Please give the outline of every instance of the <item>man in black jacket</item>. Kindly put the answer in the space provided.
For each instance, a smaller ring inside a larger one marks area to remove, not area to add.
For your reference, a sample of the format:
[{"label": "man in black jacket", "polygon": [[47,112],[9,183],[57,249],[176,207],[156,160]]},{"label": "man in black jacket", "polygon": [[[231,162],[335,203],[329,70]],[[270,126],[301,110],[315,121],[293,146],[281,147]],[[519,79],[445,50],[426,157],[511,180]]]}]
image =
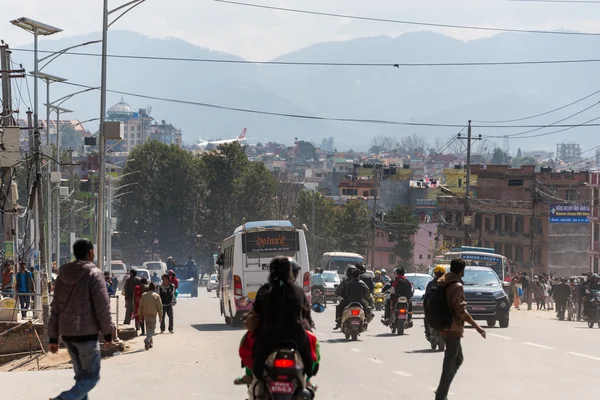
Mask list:
[{"label": "man in black jacket", "polygon": [[341,319],[343,311],[350,303],[360,303],[367,314],[367,306],[370,300],[370,293],[367,286],[360,278],[360,271],[354,267],[352,267],[347,270],[347,278],[340,287],[342,287],[341,291],[335,293],[343,298],[336,307],[336,325],[334,329],[339,329],[341,326]]},{"label": "man in black jacket", "polygon": [[101,358],[98,337],[99,331],[103,334],[105,342],[105,350],[111,347],[113,327],[110,311],[110,302],[102,271],[93,264],[94,254],[92,243],[84,238],[74,242],[73,251],[76,261],[64,264],[59,270],[55,288],[48,328],[49,344],[49,352],[54,353],[58,352],[59,335],[65,344],[75,369],[75,385],[69,390],[62,393],[54,400],[87,398],[87,394],[93,389],[100,379],[100,364]]},{"label": "man in black jacket", "polygon": [[366,273],[366,268],[361,264],[355,264],[356,268],[360,271],[360,280],[364,282],[367,286],[368,287],[371,294],[373,293],[374,289],[374,284],[373,279],[370,275]]},{"label": "man in black jacket", "polygon": [[126,303],[126,307],[124,321],[124,325],[130,325],[132,316],[134,309],[134,297],[135,287],[141,284],[141,279],[137,276],[137,272],[135,269],[131,269],[129,277],[125,283],[124,288],[125,299]]},{"label": "man in black jacket", "polygon": [[566,278],[562,277],[559,284],[555,286],[554,291],[554,297],[556,301],[557,311],[557,316],[559,320],[564,320],[565,312],[568,299],[571,294],[570,286],[566,282]]}]

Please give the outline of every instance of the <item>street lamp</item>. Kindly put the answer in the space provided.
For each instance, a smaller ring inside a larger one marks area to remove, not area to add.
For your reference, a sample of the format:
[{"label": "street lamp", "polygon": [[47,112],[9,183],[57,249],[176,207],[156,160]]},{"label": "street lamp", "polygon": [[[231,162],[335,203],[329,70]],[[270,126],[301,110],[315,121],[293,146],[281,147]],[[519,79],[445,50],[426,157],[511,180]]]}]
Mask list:
[{"label": "street lamp", "polygon": [[[60,180],[56,183],[55,208],[55,247],[57,268],[60,265],[60,247],[61,243],[60,236],[61,238],[60,221]],[[55,105],[45,103],[46,107],[49,109],[55,110],[57,114],[56,127],[56,156],[57,154],[56,163],[56,171],[60,176],[60,159],[61,155],[60,126],[60,113],[70,113],[74,111]],[[50,207],[48,207],[48,212],[50,212]]]},{"label": "street lamp", "polygon": [[[97,241],[98,262],[103,263],[105,259],[103,237],[105,228],[104,225],[105,201],[104,196],[105,192],[106,164],[106,150],[105,131],[104,127],[106,115],[107,70],[107,40],[108,28],[121,18],[129,11],[146,1],[144,0],[132,0],[112,10],[108,10],[108,0],[103,0],[102,48],[101,61],[101,76],[100,123],[98,139],[99,143],[99,185],[98,208],[98,214],[102,218],[98,218],[97,231]],[[110,15],[123,9],[125,10],[109,24],[108,19]]]}]

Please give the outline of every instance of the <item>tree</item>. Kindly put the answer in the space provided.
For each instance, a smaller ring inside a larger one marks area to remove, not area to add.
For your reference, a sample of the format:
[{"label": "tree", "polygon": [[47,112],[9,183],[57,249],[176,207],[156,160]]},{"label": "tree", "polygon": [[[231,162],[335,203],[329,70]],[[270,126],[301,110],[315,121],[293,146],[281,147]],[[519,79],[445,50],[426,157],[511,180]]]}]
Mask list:
[{"label": "tree", "polygon": [[419,230],[419,219],[413,213],[410,207],[405,205],[398,205],[388,213],[386,219],[382,224],[384,228],[392,233],[395,240],[394,254],[399,258],[399,265],[408,269],[412,267],[413,255],[413,247],[412,236]]},{"label": "tree", "polygon": [[518,148],[518,149],[517,153],[516,158],[521,158],[523,157],[522,153],[521,148]]},{"label": "tree", "polygon": [[409,136],[403,137],[400,142],[400,151],[405,154],[412,155],[422,155],[426,153],[426,149],[428,146],[427,140],[423,137],[415,134]]},{"label": "tree", "polygon": [[337,236],[336,240],[337,244],[336,250],[348,252],[352,252],[362,254],[366,254],[371,228],[371,221],[370,212],[365,203],[361,200],[356,199],[350,201],[343,206],[336,209],[335,230]]},{"label": "tree", "polygon": [[527,156],[523,157],[517,157],[511,160],[511,166],[517,168],[522,166],[523,165],[538,165],[537,160],[532,156]]},{"label": "tree", "polygon": [[371,143],[369,150],[370,153],[391,153],[397,150],[399,145],[398,141],[391,137],[377,136],[372,138]]},{"label": "tree", "polygon": [[490,164],[495,165],[505,165],[510,164],[511,159],[509,155],[502,150],[501,148],[497,147],[493,150],[492,160],[491,158]]},{"label": "tree", "polygon": [[81,146],[83,141],[80,132],[76,130],[74,126],[70,124],[61,124],[60,130],[61,148],[69,148],[76,150]]},{"label": "tree", "polygon": [[194,208],[199,192],[199,163],[195,162],[192,154],[174,145],[167,145],[154,140],[136,148],[130,154],[130,159],[125,166],[116,193],[121,196],[116,208],[119,216],[118,223],[125,245],[123,250],[131,259],[143,260],[149,252],[153,257],[173,255],[176,259],[186,257],[193,246],[193,229],[192,225]]}]

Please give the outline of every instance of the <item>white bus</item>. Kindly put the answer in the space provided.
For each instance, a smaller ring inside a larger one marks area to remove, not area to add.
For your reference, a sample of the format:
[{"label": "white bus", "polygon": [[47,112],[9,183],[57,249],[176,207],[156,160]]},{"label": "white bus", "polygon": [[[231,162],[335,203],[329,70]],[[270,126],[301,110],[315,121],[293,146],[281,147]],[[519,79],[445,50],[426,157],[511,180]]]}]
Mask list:
[{"label": "white bus", "polygon": [[[461,258],[466,262],[467,266],[478,266],[491,268],[505,284],[510,281],[511,273],[510,267],[507,259],[505,256],[495,253],[495,249],[491,248],[488,248],[465,246],[458,248],[453,248],[451,251],[444,253],[440,260],[436,259],[436,264],[449,265],[452,259]],[[430,269],[432,271],[435,266],[434,264]]]},{"label": "white bus", "polygon": [[328,252],[323,254],[322,261],[323,270],[328,271],[336,271],[341,278],[345,278],[345,271],[349,265],[363,264],[364,259],[361,255],[356,253],[342,252]]},{"label": "white bus", "polygon": [[296,281],[301,286],[310,301],[310,269],[307,246],[304,231],[295,228],[290,221],[259,221],[246,223],[235,230],[232,236],[225,239],[222,244],[223,264],[219,269],[221,292],[220,300],[221,312],[224,316],[225,323],[235,326],[241,325],[241,318],[251,309],[258,290],[268,279],[270,262],[274,257],[283,255],[295,258],[302,269]]}]

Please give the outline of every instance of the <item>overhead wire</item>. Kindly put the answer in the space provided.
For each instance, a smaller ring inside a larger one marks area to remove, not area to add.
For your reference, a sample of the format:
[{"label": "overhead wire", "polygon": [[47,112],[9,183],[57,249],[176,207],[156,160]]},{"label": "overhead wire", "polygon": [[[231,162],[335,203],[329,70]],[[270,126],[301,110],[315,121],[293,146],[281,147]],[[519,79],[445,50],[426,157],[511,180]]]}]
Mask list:
[{"label": "overhead wire", "polygon": [[[600,63],[600,58],[576,59],[536,60],[500,61],[482,62],[416,62],[412,63],[394,62],[379,63],[375,62],[316,62],[270,61],[240,60],[205,58],[172,57],[162,56],[149,56],[126,54],[107,54],[107,58],[162,61],[192,62],[199,63],[272,65],[291,66],[335,66],[364,67],[394,67],[398,68],[403,67],[443,67],[466,66],[499,66],[504,65],[508,66],[515,65],[573,64],[588,63]],[[98,53],[78,52],[66,52],[62,55],[97,57],[103,56]],[[33,52],[33,49],[15,49],[15,51],[28,52]],[[38,50],[38,53],[53,53],[55,52]]]},{"label": "overhead wire", "polygon": [[554,31],[512,28],[490,27],[465,25],[425,22],[371,17],[316,11],[272,6],[259,4],[228,0],[212,0],[215,2],[240,6],[247,7],[265,9],[303,14],[342,18],[366,21],[380,22],[407,25],[446,28],[474,30],[498,32],[528,33],[533,34],[570,35],[583,36],[600,36],[600,33],[567,31]]},{"label": "overhead wire", "polygon": [[[462,128],[464,124],[438,123],[431,123],[409,122],[378,119],[369,119],[330,117],[320,116],[277,112],[236,107],[225,106],[216,104],[194,101],[176,99],[165,97],[152,96],[129,92],[116,90],[107,90],[107,92],[129,96],[153,100],[204,107],[214,109],[247,113],[282,117],[311,120],[342,122],[361,123],[423,127],[445,127]],[[532,128],[545,127],[548,125],[473,125],[474,128],[504,128],[508,129],[521,128]],[[99,89],[91,86],[66,81],[58,83],[67,85],[97,90]],[[556,127],[566,127],[571,128],[583,126],[600,126],[600,124],[584,124],[573,125],[571,124],[557,125],[553,125]]]}]

